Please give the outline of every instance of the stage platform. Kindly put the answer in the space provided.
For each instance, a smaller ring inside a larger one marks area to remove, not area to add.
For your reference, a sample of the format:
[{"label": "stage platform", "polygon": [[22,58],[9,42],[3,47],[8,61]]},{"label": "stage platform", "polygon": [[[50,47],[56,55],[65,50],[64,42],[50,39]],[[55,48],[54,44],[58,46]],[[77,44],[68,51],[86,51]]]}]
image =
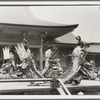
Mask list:
[{"label": "stage platform", "polygon": [[[25,92],[27,95],[27,92],[29,92],[33,91],[35,94],[35,91],[38,91],[36,90],[41,91],[50,91],[51,90],[51,86],[48,85],[44,86],[30,86],[30,82],[0,82],[0,92],[1,96],[3,94],[10,94]],[[76,95],[80,92],[83,92],[85,96],[86,95],[100,95],[100,81],[90,80],[82,80],[80,84],[79,85],[65,84],[65,85],[71,93],[72,95]],[[51,92],[47,92],[49,93]]]},{"label": "stage platform", "polygon": [[72,94],[77,95],[79,92],[83,92],[85,96],[86,95],[100,95],[100,80],[82,80],[80,84],[76,85],[68,84],[66,84],[66,86]]}]

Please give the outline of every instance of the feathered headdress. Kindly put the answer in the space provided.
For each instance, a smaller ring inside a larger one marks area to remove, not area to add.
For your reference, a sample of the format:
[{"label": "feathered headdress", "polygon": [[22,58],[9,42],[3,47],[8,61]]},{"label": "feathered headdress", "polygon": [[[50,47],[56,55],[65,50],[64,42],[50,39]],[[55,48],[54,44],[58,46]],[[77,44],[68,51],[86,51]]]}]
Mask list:
[{"label": "feathered headdress", "polygon": [[24,47],[23,43],[17,43],[17,46],[15,46],[16,51],[21,61],[22,61],[27,58],[28,58],[28,56],[27,52]]},{"label": "feathered headdress", "polygon": [[1,50],[3,50],[3,54],[4,60],[10,59],[10,56],[9,47],[6,47]]}]

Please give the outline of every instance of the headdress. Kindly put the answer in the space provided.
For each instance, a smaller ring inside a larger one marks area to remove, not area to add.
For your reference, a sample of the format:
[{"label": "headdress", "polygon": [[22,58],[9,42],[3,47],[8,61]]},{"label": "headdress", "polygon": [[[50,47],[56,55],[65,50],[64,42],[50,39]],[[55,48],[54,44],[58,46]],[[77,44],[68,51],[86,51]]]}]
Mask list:
[{"label": "headdress", "polygon": [[28,58],[28,56],[27,52],[24,47],[23,43],[17,43],[17,46],[15,46],[16,51],[21,61],[22,61],[27,58]]},{"label": "headdress", "polygon": [[4,60],[10,59],[10,56],[9,47],[6,47],[2,49],[3,51]]}]

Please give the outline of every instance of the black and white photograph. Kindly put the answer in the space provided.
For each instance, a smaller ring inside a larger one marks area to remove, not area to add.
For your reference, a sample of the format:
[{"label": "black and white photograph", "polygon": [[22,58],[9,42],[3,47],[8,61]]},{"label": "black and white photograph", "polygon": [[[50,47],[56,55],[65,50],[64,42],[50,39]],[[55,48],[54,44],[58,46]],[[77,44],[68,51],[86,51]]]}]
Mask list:
[{"label": "black and white photograph", "polygon": [[63,5],[45,5],[47,4],[41,6],[37,5],[22,5],[0,5],[0,96],[11,95],[9,96],[18,95],[31,95],[33,96],[38,95],[65,96],[63,97],[72,96],[82,96],[82,97],[90,95],[100,95],[100,1],[97,5]]}]

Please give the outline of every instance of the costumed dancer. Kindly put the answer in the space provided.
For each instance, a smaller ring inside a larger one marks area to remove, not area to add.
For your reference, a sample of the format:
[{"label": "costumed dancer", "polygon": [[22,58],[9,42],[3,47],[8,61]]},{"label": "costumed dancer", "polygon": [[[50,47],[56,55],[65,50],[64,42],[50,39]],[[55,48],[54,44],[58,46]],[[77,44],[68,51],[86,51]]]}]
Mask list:
[{"label": "costumed dancer", "polygon": [[[84,59],[86,59],[87,52],[86,49],[87,48],[83,42],[81,40],[80,36],[76,37],[76,39],[80,41],[78,41],[78,46],[73,50],[72,54],[73,56],[72,57],[72,61],[74,65],[76,63],[76,66],[72,66],[75,67],[78,65],[79,66],[81,66],[79,70],[74,77],[73,76],[72,83],[73,85],[78,84],[80,83],[83,77],[84,76],[85,76],[89,79],[96,80],[98,80],[98,78],[94,72],[92,68],[92,65]],[[73,69],[74,71],[74,68]]]},{"label": "costumed dancer", "polygon": [[63,73],[63,69],[61,67],[60,63],[60,59],[53,59],[53,55],[54,57],[53,52],[53,47],[48,47],[48,48],[45,53],[45,59],[46,57],[45,63],[44,70],[43,68],[42,75],[44,75],[46,77],[51,77],[52,75],[52,67],[55,67],[56,66],[58,70],[58,76],[62,74]]},{"label": "costumed dancer", "polygon": [[23,43],[19,44],[18,42],[16,47],[15,45],[15,47],[16,51],[19,57],[21,62],[23,62],[19,65],[16,66],[21,70],[18,70],[22,72],[22,78],[40,78],[38,77],[43,78],[43,77],[40,73],[36,68],[35,63],[33,59],[31,51],[28,47],[27,45],[25,50],[25,47]]},{"label": "costumed dancer", "polygon": [[45,59],[46,57],[45,64],[44,68],[41,74],[43,75],[48,74],[48,70],[50,66],[50,62],[52,58],[52,53],[53,51],[51,47],[48,47],[48,48],[45,53]]},{"label": "costumed dancer", "polygon": [[3,62],[2,67],[0,71],[0,79],[5,79],[18,78],[17,75],[14,74],[15,68],[14,56],[9,47],[6,47],[1,50],[3,50],[3,54],[4,64]]}]

